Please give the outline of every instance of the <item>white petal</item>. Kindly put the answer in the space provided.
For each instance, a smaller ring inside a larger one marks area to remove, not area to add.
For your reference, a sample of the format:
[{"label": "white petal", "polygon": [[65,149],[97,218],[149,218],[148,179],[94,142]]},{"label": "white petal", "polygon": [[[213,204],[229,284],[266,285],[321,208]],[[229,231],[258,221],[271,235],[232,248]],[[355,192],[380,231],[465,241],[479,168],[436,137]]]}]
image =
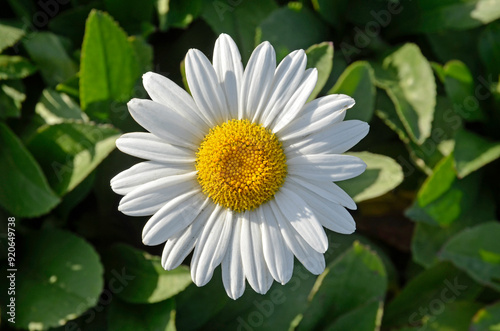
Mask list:
[{"label": "white petal", "polygon": [[196,126],[192,124],[183,117],[168,107],[150,100],[137,99],[133,99],[127,103],[130,113],[137,123],[156,136],[163,139],[168,143],[192,149],[196,151],[200,142],[203,140],[204,134]]},{"label": "white petal", "polygon": [[192,223],[185,229],[172,236],[166,243],[162,255],[162,267],[167,270],[172,270],[178,267],[194,248],[196,243],[198,240],[202,230],[211,214],[215,208],[215,204],[210,203],[210,198],[207,197],[203,204],[204,208]]},{"label": "white petal", "polygon": [[142,185],[165,177],[184,174],[195,171],[194,164],[168,164],[151,161],[148,161],[139,163],[124,171],[123,171],[111,179],[110,183],[113,191],[118,194],[124,195],[132,191]]},{"label": "white petal", "polygon": [[298,185],[301,191],[306,189],[312,192],[314,192],[326,199],[334,203],[343,205],[348,208],[353,210],[357,209],[356,205],[353,199],[343,190],[339,186],[332,182],[317,181],[311,180],[305,180],[297,176],[289,175],[287,179]]},{"label": "white petal", "polygon": [[349,120],[332,125],[327,129],[311,135],[298,144],[293,147],[298,147],[297,151],[303,154],[320,154],[324,153],[335,154],[341,154],[347,151],[355,145],[368,134],[369,129],[369,125],[365,122],[357,120]]},{"label": "white petal", "polygon": [[243,75],[243,80],[239,95],[240,97],[239,101],[238,116],[239,119],[253,119],[255,114],[260,114],[266,106],[276,66],[276,56],[273,48],[268,41],[262,43],[253,51]]},{"label": "white petal", "polygon": [[324,271],[325,267],[325,262],[324,255],[318,252],[305,242],[305,240],[294,230],[281,212],[277,205],[275,200],[271,200],[269,203],[277,220],[280,227],[280,230],[286,243],[292,252],[303,265],[312,273],[318,275]]},{"label": "white petal", "polygon": [[191,273],[193,281],[197,286],[202,286],[208,283],[212,277],[214,269],[220,264],[227,250],[229,242],[229,237],[232,232],[232,217],[227,217],[227,214],[232,212],[218,205],[206,223],[201,236],[196,246],[191,263]]},{"label": "white petal", "polygon": [[151,72],[149,72],[143,75],[143,84],[146,90],[153,101],[165,105],[184,117],[193,124],[197,126],[200,132],[207,132],[210,127],[210,123],[201,114],[191,96],[183,89],[169,79],[161,75]]},{"label": "white petal", "polygon": [[260,218],[253,212],[245,211],[244,215],[240,218],[242,223],[241,234],[241,253],[243,265],[243,269],[246,277],[250,285],[257,293],[264,294],[267,292],[269,283],[268,278],[269,271],[267,268],[263,254],[262,236],[260,228]]},{"label": "white petal", "polygon": [[244,273],[241,255],[241,227],[242,223],[237,213],[233,217],[232,222],[234,222],[233,229],[230,239],[229,245],[225,256],[222,262],[222,278],[225,289],[229,297],[235,300],[243,295],[245,288],[245,275]]},{"label": "white petal", "polygon": [[119,150],[125,153],[139,158],[166,163],[194,163],[196,159],[195,153],[191,150],[177,146],[172,145],[167,143],[163,140],[150,133],[136,132],[123,134],[116,142],[116,145]]},{"label": "white petal", "polygon": [[313,155],[308,155],[298,156],[291,159],[287,160],[289,173],[306,179],[339,181],[349,179],[357,176],[364,172],[366,165],[360,158],[348,155],[326,154],[315,154]]},{"label": "white petal", "polygon": [[276,133],[283,129],[285,127],[300,114],[301,111],[303,111],[303,107],[310,95],[316,85],[318,76],[318,72],[316,68],[312,68],[307,70],[300,84],[297,89],[288,102],[285,106],[283,111],[279,113],[274,122],[273,132]]},{"label": "white petal", "polygon": [[223,122],[224,114],[228,114],[227,104],[224,93],[219,83],[214,69],[210,62],[203,53],[195,49],[190,49],[186,56],[186,78],[195,102],[199,109],[205,114],[210,116],[207,120],[214,126]]},{"label": "white petal", "polygon": [[183,194],[169,201],[157,212],[151,217],[143,228],[142,237],[143,244],[151,246],[157,245],[165,241],[191,224],[204,208],[204,203],[206,196],[198,189]]},{"label": "white petal", "polygon": [[289,222],[308,244],[320,253],[324,253],[328,247],[328,240],[324,230],[311,209],[303,200],[301,197],[292,191],[293,187],[287,182],[275,195],[274,199],[282,213]]},{"label": "white petal", "polygon": [[213,65],[222,88],[226,97],[229,113],[225,120],[238,118],[238,95],[242,81],[243,71],[243,67],[240,54],[236,45],[232,38],[226,34],[221,34],[215,44],[213,60]]},{"label": "white petal", "polygon": [[338,204],[330,202],[319,195],[311,191],[302,189],[298,186],[294,186],[293,183],[289,183],[295,187],[295,191],[303,198],[305,202],[313,208],[315,214],[322,225],[327,228],[333,231],[344,234],[350,234],[354,232],[356,227],[354,220],[350,214],[345,208]]},{"label": "white petal", "polygon": [[270,95],[262,114],[254,114],[253,122],[261,123],[267,128],[274,120],[277,115],[281,112],[292,95],[296,90],[303,77],[307,62],[307,58],[303,50],[297,50],[286,56],[280,63],[276,69],[271,87],[270,88]]},{"label": "white petal", "polygon": [[259,216],[261,219],[261,224],[263,247],[263,252],[266,263],[269,270],[274,279],[282,284],[286,283],[291,279],[293,272],[293,254],[285,243],[275,216],[267,202],[260,207],[258,209]]},{"label": "white petal", "polygon": [[351,97],[344,95],[337,94],[333,95],[328,95],[314,100],[304,105],[304,107],[301,112],[301,115],[280,131],[280,139],[285,140],[300,139],[320,130],[332,124],[337,123],[343,120],[345,116],[345,110],[354,106],[355,102]]},{"label": "white petal", "polygon": [[118,209],[125,214],[131,216],[144,216],[154,214],[170,200],[181,194],[191,191],[200,189],[196,181],[196,172],[191,172],[186,174],[164,177],[140,186],[127,194],[121,199]]}]

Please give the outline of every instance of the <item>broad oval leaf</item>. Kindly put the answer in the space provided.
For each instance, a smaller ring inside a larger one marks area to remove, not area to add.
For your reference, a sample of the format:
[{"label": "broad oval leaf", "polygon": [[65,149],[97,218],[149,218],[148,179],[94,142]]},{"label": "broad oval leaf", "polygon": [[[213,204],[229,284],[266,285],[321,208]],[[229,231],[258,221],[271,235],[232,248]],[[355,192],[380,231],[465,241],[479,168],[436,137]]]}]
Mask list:
[{"label": "broad oval leaf", "polygon": [[89,308],[95,305],[103,288],[103,269],[98,255],[91,245],[81,238],[69,232],[56,229],[47,229],[31,233],[26,239],[26,254],[19,263],[19,268],[16,292],[16,325],[23,328],[42,330],[61,325],[85,312]]},{"label": "broad oval leaf", "polygon": [[364,173],[354,178],[336,183],[342,188],[357,202],[375,198],[384,194],[398,186],[403,180],[403,171],[401,167],[396,161],[389,157],[384,155],[375,154],[368,152],[351,152],[347,154],[361,158],[367,165],[367,167]]},{"label": "broad oval leaf", "polygon": [[408,43],[393,52],[384,59],[381,65],[377,64],[373,65],[375,72],[376,84],[385,90],[393,102],[399,117],[411,139],[418,144],[422,144],[431,133],[431,127],[434,115],[434,109],[436,105],[436,85],[432,69],[428,61],[422,54],[418,46],[412,43]]},{"label": "broad oval leaf", "polygon": [[374,83],[374,75],[373,70],[368,62],[362,61],[357,61],[346,68],[333,87],[327,94],[345,94],[351,96],[356,102],[353,108],[347,111],[345,120],[352,119],[358,119],[369,123],[373,115],[375,104],[376,89]]},{"label": "broad oval leaf", "polygon": [[97,125],[92,123],[66,122],[53,125],[48,125],[42,126],[28,144],[28,148],[38,160],[44,171],[51,186],[57,194],[61,196],[69,192],[88,176],[107,156],[115,147],[115,142],[121,132],[109,125]]},{"label": "broad oval leaf", "polygon": [[474,279],[480,283],[491,287],[500,292],[500,241],[497,239],[500,238],[500,223],[496,222],[488,222],[462,231],[450,240],[443,248],[439,256],[441,259],[450,261],[458,267],[468,273]]},{"label": "broad oval leaf", "polygon": [[315,67],[318,71],[318,79],[316,85],[308,99],[308,101],[315,99],[325,85],[330,75],[332,69],[333,61],[333,56],[334,52],[333,43],[329,42],[324,42],[319,44],[313,45],[306,50],[307,60],[307,68],[311,68]]},{"label": "broad oval leaf", "polygon": [[462,178],[477,170],[500,157],[500,142],[492,142],[474,133],[464,130],[457,132],[455,139],[456,139],[454,154],[454,160],[458,176]]}]

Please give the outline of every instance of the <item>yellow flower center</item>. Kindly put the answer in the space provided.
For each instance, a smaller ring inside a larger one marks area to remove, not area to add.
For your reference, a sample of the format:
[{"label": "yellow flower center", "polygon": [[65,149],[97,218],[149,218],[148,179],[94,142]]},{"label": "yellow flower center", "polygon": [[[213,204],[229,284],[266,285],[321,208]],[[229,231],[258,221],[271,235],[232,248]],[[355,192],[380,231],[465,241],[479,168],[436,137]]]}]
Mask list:
[{"label": "yellow flower center", "polygon": [[271,199],[284,182],[287,172],[286,157],[280,141],[270,130],[246,120],[231,120],[211,129],[202,142],[197,153],[196,168],[198,172],[198,180],[205,194],[212,198],[214,202],[237,212],[254,209],[263,203]]}]

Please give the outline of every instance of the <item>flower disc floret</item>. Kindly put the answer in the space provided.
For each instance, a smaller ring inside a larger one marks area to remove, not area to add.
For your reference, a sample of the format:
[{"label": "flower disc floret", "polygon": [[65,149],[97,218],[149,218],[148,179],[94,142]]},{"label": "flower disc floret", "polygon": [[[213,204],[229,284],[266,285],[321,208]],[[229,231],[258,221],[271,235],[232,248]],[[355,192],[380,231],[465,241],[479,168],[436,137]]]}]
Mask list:
[{"label": "flower disc floret", "polygon": [[286,157],[280,141],[271,131],[259,125],[246,120],[231,120],[211,129],[202,142],[197,153],[196,168],[198,172],[198,181],[203,189],[203,192],[212,198],[214,202],[237,212],[254,209],[263,203],[271,199],[283,184],[287,173]]}]

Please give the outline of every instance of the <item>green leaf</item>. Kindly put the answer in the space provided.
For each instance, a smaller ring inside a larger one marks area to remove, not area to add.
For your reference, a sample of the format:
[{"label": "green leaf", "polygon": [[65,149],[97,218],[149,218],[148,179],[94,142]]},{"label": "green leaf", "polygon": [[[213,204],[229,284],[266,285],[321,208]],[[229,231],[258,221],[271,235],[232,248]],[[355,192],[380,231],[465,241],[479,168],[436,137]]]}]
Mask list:
[{"label": "green leaf", "polygon": [[417,222],[414,230],[411,247],[413,260],[423,266],[427,268],[438,261],[438,254],[447,241],[465,228],[489,221],[495,218],[495,204],[493,199],[487,194],[480,194],[471,205],[474,207],[463,211],[458,218],[454,220],[451,224],[443,226],[437,226],[422,222]]},{"label": "green leaf", "polygon": [[385,90],[393,102],[399,117],[411,139],[418,144],[422,144],[431,133],[431,125],[436,104],[436,86],[432,69],[429,63],[420,51],[417,45],[408,43],[399,48],[384,59],[382,65],[376,64],[372,65],[375,71],[376,84]]},{"label": "green leaf", "polygon": [[367,168],[364,173],[354,178],[344,181],[335,183],[342,188],[357,202],[359,202],[380,196],[397,187],[403,180],[403,172],[401,166],[395,161],[389,157],[383,155],[375,154],[368,152],[351,152],[347,154],[361,158],[367,164]]},{"label": "green leaf", "polygon": [[232,36],[239,48],[244,62],[249,59],[255,45],[255,35],[257,27],[277,6],[274,0],[261,0],[234,2],[217,1],[208,1],[204,2],[204,7],[201,16],[216,34],[226,33]]},{"label": "green leaf", "polygon": [[456,141],[454,153],[454,159],[458,176],[462,178],[477,170],[500,157],[500,142],[492,142],[474,133],[464,130],[460,130],[455,137]]},{"label": "green leaf", "polygon": [[[269,41],[274,47],[279,61],[292,51],[298,49],[306,49],[310,46],[328,39],[328,27],[319,19],[314,14],[310,9],[297,2],[295,2],[275,10],[257,27],[256,42]],[[289,32],[294,30],[294,34]]]},{"label": "green leaf", "polygon": [[7,48],[12,46],[16,44],[25,34],[24,30],[19,28],[4,21],[0,21],[0,53]]},{"label": "green leaf", "polygon": [[22,104],[26,98],[26,94],[24,92],[24,88],[23,83],[19,80],[10,81],[4,82],[0,86],[0,118],[16,117],[20,117],[21,113]]},{"label": "green leaf", "polygon": [[333,43],[329,42],[322,42],[324,43],[317,44],[310,47],[306,50],[307,60],[307,68],[311,68],[315,67],[318,71],[318,79],[316,85],[314,89],[309,97],[308,101],[315,99],[325,85],[331,72],[333,63],[333,56],[334,52]]},{"label": "green leaf", "polygon": [[54,86],[65,81],[76,74],[78,69],[77,66],[67,54],[60,37],[49,32],[34,32],[23,39],[23,44],[31,58],[35,63],[39,69],[46,83],[50,86]]},{"label": "green leaf", "polygon": [[25,251],[30,253],[24,255],[20,261],[18,269],[23,271],[17,273],[16,304],[16,325],[20,327],[40,330],[61,325],[67,321],[75,318],[97,303],[100,294],[103,288],[103,269],[98,255],[91,245],[81,238],[69,232],[56,229],[45,229],[30,234],[26,239]]},{"label": "green leaf", "polygon": [[68,120],[80,120],[86,122],[88,121],[88,117],[81,110],[77,103],[66,94],[56,92],[50,89],[45,89],[42,93],[41,97],[35,108],[35,112],[43,118],[46,123],[51,125],[61,123]]},{"label": "green leaf", "polygon": [[21,79],[26,77],[32,74],[36,71],[36,67],[31,64],[28,60],[22,57],[18,56],[12,56],[0,55],[0,80],[17,79]]},{"label": "green leaf", "polygon": [[93,10],[87,19],[84,41],[82,47],[82,55],[80,77],[80,99],[82,109],[94,117],[105,120],[109,117],[109,110],[112,102],[127,102],[133,94],[133,89],[141,74],[140,63],[133,48],[129,42],[125,33],[109,15],[99,11]]},{"label": "green leaf", "polygon": [[155,0],[136,1],[132,0],[104,0],[104,4],[107,12],[130,34],[141,34],[143,31],[144,24],[151,24],[151,22],[153,17]]},{"label": "green leaf", "polygon": [[61,196],[69,192],[90,174],[106,157],[115,147],[115,141],[121,133],[110,125],[97,125],[90,123],[69,122],[52,125],[46,125],[40,128],[36,134],[27,145],[29,149],[40,163],[51,186],[57,194]]},{"label": "green leaf", "polygon": [[382,262],[378,256],[356,241],[352,248],[339,257],[332,263],[328,265],[317,281],[309,297],[310,302],[299,325],[298,330],[322,329],[329,323],[333,329],[344,330],[350,329],[363,330],[373,330],[380,325],[381,314],[377,314],[383,301],[387,287],[387,276]]},{"label": "green leaf", "polygon": [[[390,100],[386,93],[380,91],[377,95],[376,114],[379,117],[393,130],[397,133],[399,137],[405,144],[410,153],[410,159],[423,171],[428,174],[432,174],[432,170],[443,157],[448,155],[453,151],[454,136],[456,132],[462,125],[462,117],[453,110],[448,98],[442,96],[438,96],[437,103],[432,124],[431,135],[419,146],[410,139],[405,129],[403,124],[397,115],[394,105]],[[408,163],[407,168],[414,169],[412,165]],[[402,159],[398,158],[399,162]]]},{"label": "green leaf", "polygon": [[442,160],[435,168],[432,175],[428,177],[418,192],[416,202],[407,210],[406,215],[415,221],[443,227],[448,227],[473,206],[479,187],[479,176],[471,176],[462,180],[457,179],[453,167],[453,154]]},{"label": "green leaf", "polygon": [[497,77],[500,75],[500,64],[497,62],[500,57],[500,22],[494,22],[486,27],[479,36],[479,54],[487,73]]},{"label": "green leaf", "polygon": [[475,315],[470,326],[470,330],[477,331],[498,331],[500,324],[500,302],[490,305],[479,310]]},{"label": "green leaf", "polygon": [[446,0],[441,1],[425,0],[417,2],[405,2],[404,10],[399,14],[394,16],[391,26],[392,30],[398,34],[428,33],[446,30],[467,30],[493,21],[500,18],[500,2],[497,0],[470,0],[466,1]]},{"label": "green leaf", "polygon": [[108,314],[107,322],[109,331],[134,331],[138,330],[149,331],[175,331],[175,303],[174,299],[167,300],[152,304],[133,304],[124,302],[118,299],[114,299],[111,303]]},{"label": "green leaf", "polygon": [[76,99],[79,99],[80,94],[79,91],[79,76],[78,74],[61,83],[57,85],[56,84],[55,90],[59,92],[65,93],[71,96]]},{"label": "green leaf", "polygon": [[451,302],[442,312],[441,310],[443,306],[436,304],[432,306],[436,309],[430,311],[429,313],[425,315],[422,329],[432,331],[450,330],[457,331],[470,331],[469,325],[473,316],[482,305],[478,303],[465,301],[458,301],[456,302]]},{"label": "green leaf", "polygon": [[47,213],[61,201],[50,188],[45,177],[36,161],[10,129],[5,124],[0,123],[0,160],[0,172],[3,176],[0,182],[0,205],[14,215],[22,217],[35,217]]},{"label": "green leaf", "polygon": [[373,70],[367,61],[358,61],[350,65],[342,74],[328,94],[345,94],[353,97],[356,102],[355,106],[347,112],[345,120],[354,119],[358,119],[366,122],[370,122],[374,111],[375,105],[376,91],[374,83],[374,75]]},{"label": "green leaf", "polygon": [[160,257],[150,255],[144,252],[123,244],[116,244],[110,250],[106,260],[106,270],[121,270],[124,268],[131,279],[129,282],[118,295],[123,300],[130,303],[156,303],[172,297],[185,289],[192,282],[189,270],[187,267],[182,266],[170,271],[163,270]]},{"label": "green leaf", "polygon": [[474,279],[480,283],[491,287],[500,292],[500,243],[497,238],[500,238],[500,224],[497,222],[488,222],[462,231],[451,239],[443,248],[440,254],[440,259],[451,261],[456,266],[469,274]]},{"label": "green leaf", "polygon": [[485,119],[475,93],[475,87],[472,75],[467,66],[460,61],[456,60],[448,62],[443,68],[445,77],[444,82],[445,89],[447,94],[453,103],[453,107],[460,116],[469,121],[480,120]]},{"label": "green leaf", "polygon": [[[161,31],[167,31],[170,27],[179,28],[186,28],[201,14],[203,7],[203,0],[197,0],[187,1],[179,0],[158,0],[157,4],[159,21],[159,27]],[[213,7],[221,5],[213,3]]]},{"label": "green leaf", "polygon": [[482,288],[465,274],[448,263],[440,263],[430,268],[423,271],[415,277],[410,280],[402,290],[386,307],[383,319],[383,325],[387,328],[406,325],[417,326],[426,315],[428,311],[433,309],[434,305],[439,305],[441,312],[446,312],[449,307],[450,303],[460,298],[460,300],[467,300],[475,298]]}]

